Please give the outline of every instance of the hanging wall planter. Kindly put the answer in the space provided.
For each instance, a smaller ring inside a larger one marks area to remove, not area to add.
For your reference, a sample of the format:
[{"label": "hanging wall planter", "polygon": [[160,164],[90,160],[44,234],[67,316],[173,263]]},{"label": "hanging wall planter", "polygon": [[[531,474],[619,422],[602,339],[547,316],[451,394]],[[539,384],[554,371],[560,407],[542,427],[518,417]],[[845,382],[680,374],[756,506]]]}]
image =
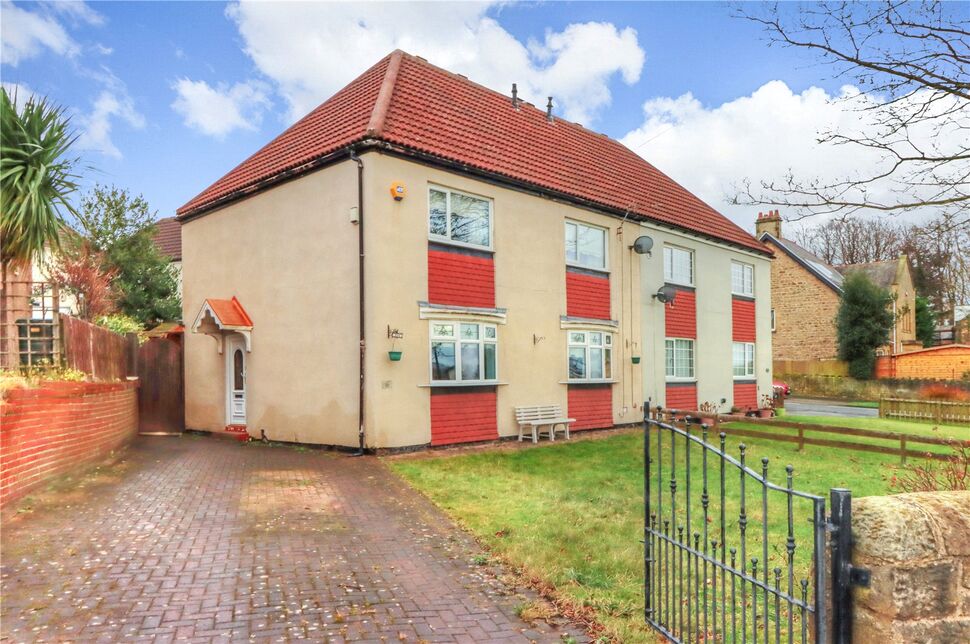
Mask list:
[{"label": "hanging wall planter", "polygon": [[632,355],[631,360],[633,364],[639,364],[641,359],[640,356],[633,356]]},{"label": "hanging wall planter", "polygon": [[388,352],[388,356],[391,361],[400,361],[402,357],[403,351],[398,351],[392,350]]}]

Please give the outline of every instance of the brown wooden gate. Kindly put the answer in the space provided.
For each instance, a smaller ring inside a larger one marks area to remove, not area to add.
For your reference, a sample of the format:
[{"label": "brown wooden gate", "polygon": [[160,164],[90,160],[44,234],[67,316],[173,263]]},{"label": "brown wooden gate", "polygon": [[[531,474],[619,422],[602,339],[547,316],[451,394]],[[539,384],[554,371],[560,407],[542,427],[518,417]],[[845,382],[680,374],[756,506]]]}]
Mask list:
[{"label": "brown wooden gate", "polygon": [[139,403],[139,433],[181,433],[184,429],[183,349],[181,343],[175,340],[164,338],[152,338],[140,347],[138,353],[138,375],[140,382],[138,399]]}]

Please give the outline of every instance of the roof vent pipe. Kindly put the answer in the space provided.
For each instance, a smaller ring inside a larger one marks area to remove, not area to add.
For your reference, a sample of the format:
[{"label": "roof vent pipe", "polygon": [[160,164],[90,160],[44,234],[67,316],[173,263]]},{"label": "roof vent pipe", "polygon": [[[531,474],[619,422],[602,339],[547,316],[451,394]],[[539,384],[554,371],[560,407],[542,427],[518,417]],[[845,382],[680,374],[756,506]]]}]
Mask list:
[{"label": "roof vent pipe", "polygon": [[549,95],[547,106],[547,121],[551,123],[555,120],[552,113],[553,105],[553,97]]},{"label": "roof vent pipe", "polygon": [[519,102],[517,88],[517,84],[513,82],[512,87],[512,105],[514,109],[519,110]]}]

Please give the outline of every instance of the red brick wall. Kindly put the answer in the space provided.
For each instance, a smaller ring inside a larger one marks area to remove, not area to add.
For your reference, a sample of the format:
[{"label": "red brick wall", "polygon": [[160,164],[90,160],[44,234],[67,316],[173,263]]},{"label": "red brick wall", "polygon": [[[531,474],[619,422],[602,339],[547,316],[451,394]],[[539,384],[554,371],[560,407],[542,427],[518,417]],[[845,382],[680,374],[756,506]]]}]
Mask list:
[{"label": "red brick wall", "polygon": [[431,445],[436,445],[493,440],[498,438],[497,423],[497,396],[493,388],[479,390],[445,389],[433,391],[431,397]]},{"label": "red brick wall", "polygon": [[734,383],[733,404],[743,410],[752,409],[757,409],[759,406],[757,392],[757,383]]},{"label": "red brick wall", "polygon": [[673,304],[665,304],[665,336],[669,338],[696,338],[696,296],[694,291],[678,289]]},{"label": "red brick wall", "polygon": [[732,337],[735,342],[756,342],[755,314],[755,301],[734,297],[732,300]]},{"label": "red brick wall", "polygon": [[571,424],[570,430],[579,430],[599,428],[608,428],[613,426],[612,403],[612,385],[572,385],[568,387],[568,404],[567,413],[568,417],[576,419],[575,423]]},{"label": "red brick wall", "polygon": [[567,316],[607,320],[611,318],[610,295],[610,284],[608,276],[601,277],[573,271],[566,269]]},{"label": "red brick wall", "polygon": [[135,383],[77,383],[55,382],[32,389],[14,389],[6,392],[0,405],[0,507],[4,507],[56,476],[68,473],[80,466],[101,460],[112,451],[124,446],[136,435],[138,424],[137,392]]},{"label": "red brick wall", "polygon": [[494,265],[493,258],[458,252],[429,248],[428,255],[428,296],[429,303],[486,308],[495,308]]},{"label": "red brick wall", "polygon": [[667,384],[666,389],[666,408],[671,409],[692,411],[697,410],[698,406],[696,384],[687,384],[679,385]]}]

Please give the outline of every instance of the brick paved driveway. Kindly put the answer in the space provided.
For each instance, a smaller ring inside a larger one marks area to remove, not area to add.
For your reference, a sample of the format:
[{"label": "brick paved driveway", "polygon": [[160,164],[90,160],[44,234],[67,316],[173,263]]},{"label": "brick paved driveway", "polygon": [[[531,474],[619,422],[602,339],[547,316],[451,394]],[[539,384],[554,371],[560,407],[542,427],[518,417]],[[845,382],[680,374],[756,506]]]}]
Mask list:
[{"label": "brick paved driveway", "polygon": [[6,641],[237,640],[422,641],[560,641],[564,632],[545,623],[532,627],[516,617],[516,607],[530,598],[512,592],[473,561],[482,551],[424,498],[413,492],[376,460],[294,448],[251,445],[188,436],[180,438],[139,438],[118,470],[111,469],[80,491],[61,491],[40,499],[33,510],[5,522],[2,538],[2,635]]}]

